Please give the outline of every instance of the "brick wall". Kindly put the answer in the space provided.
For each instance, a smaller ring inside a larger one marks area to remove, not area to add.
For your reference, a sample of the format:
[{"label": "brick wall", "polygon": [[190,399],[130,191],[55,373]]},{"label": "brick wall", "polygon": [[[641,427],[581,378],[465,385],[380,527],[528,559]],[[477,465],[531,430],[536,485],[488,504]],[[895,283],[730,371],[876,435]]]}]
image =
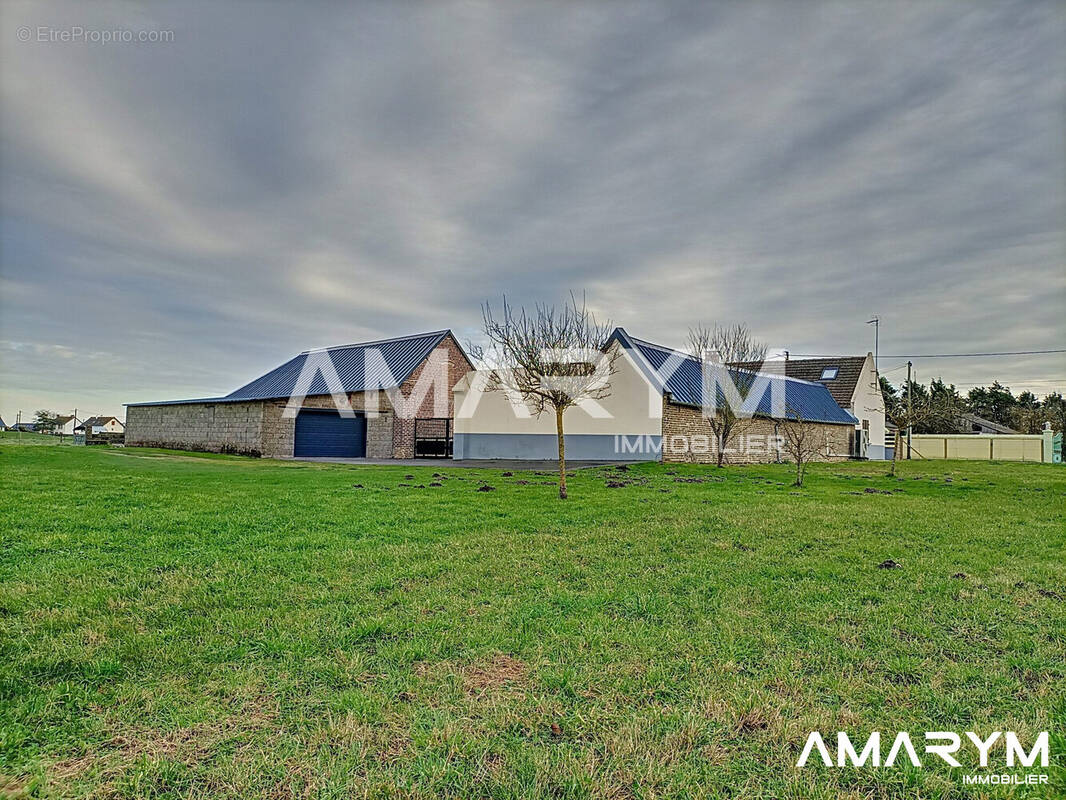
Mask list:
[{"label": "brick wall", "polygon": [[[439,416],[435,408],[435,392],[438,385],[444,386],[447,393],[444,404],[447,410],[445,416],[454,419],[454,399],[452,388],[465,375],[474,368],[450,333],[436,347],[445,350],[447,371],[426,395],[417,410],[417,418],[430,418]],[[393,458],[414,458],[414,418],[401,419],[397,417],[393,429]],[[409,378],[400,387],[404,397],[411,397],[418,381],[433,362],[428,359],[417,367]]]},{"label": "brick wall", "polygon": [[213,452],[219,452],[258,456],[262,454],[262,442],[263,402],[242,402],[238,403],[198,403],[128,407],[125,440],[126,445]]},{"label": "brick wall", "polygon": [[[701,409],[664,402],[662,451],[665,462],[717,463],[716,437]],[[778,433],[773,420],[764,418],[753,418],[741,421],[736,437],[726,446],[735,452],[726,452],[726,462],[732,464],[769,463],[791,460],[783,448],[779,457],[775,437]],[[849,433],[853,428],[848,425],[816,424],[828,447],[828,456],[824,449],[816,460],[831,461],[846,459],[848,455]]]}]

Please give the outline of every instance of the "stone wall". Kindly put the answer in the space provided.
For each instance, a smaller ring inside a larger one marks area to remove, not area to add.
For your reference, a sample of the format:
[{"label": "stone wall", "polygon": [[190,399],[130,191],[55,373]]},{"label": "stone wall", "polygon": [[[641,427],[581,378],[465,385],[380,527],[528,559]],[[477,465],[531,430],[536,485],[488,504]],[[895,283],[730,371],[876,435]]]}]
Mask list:
[{"label": "stone wall", "polygon": [[[701,409],[664,402],[662,450],[663,461],[674,462],[717,463],[716,438]],[[776,437],[783,433],[775,420],[764,418],[753,418],[741,421],[737,432],[727,445],[726,462],[732,464],[770,463],[790,460],[786,449],[778,450]],[[849,434],[854,426],[812,423],[826,442],[815,461],[836,461],[848,458]]]},{"label": "stone wall", "polygon": [[182,404],[128,407],[125,440],[126,445],[212,452],[232,453],[255,456],[263,455],[262,430],[264,403],[257,401],[234,403],[186,403]]},{"label": "stone wall", "polygon": [[[130,406],[127,412],[126,444],[133,446],[145,446],[282,458],[293,457],[296,419],[284,417],[285,399],[232,403],[183,403],[170,405]],[[414,419],[398,417],[385,390],[381,390],[375,403],[366,393],[348,393],[348,399],[354,411],[368,411],[370,402],[379,413],[367,417],[367,458],[412,458],[414,454]],[[420,417],[436,417],[435,396],[438,387],[444,387],[446,417],[452,418],[454,406],[452,388],[472,367],[455,340],[449,335],[437,346],[446,352],[447,373],[439,378],[419,404],[415,414]],[[426,359],[399,388],[404,398],[411,397],[420,378],[432,361]],[[306,396],[301,406],[312,408],[335,408],[331,395]]]}]

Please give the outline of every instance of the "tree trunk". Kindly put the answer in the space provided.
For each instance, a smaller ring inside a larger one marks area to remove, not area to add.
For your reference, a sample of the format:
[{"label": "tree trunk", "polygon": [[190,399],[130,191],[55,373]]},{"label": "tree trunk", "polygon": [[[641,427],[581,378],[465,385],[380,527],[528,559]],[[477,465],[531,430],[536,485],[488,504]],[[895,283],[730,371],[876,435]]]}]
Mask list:
[{"label": "tree trunk", "polygon": [[894,436],[893,456],[889,475],[894,477],[896,473],[896,463],[899,456],[900,448],[902,444],[902,436],[899,428],[897,427]]},{"label": "tree trunk", "polygon": [[728,429],[722,428],[718,435],[717,467],[723,468],[725,443],[728,433]]},{"label": "tree trunk", "polygon": [[567,499],[566,471],[565,454],[565,443],[563,423],[563,409],[556,408],[559,473],[559,495],[560,499]]}]

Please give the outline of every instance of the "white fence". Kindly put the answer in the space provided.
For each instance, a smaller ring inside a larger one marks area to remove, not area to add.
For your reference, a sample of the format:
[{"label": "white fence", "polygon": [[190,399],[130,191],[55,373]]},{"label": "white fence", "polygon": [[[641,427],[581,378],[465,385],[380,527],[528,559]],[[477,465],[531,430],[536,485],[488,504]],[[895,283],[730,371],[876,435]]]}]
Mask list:
[{"label": "white fence", "polygon": [[[1044,462],[1051,463],[1053,459],[1053,440],[1051,432],[1041,435],[999,434],[913,434],[911,441],[911,458],[916,459],[951,459]],[[904,434],[901,457],[906,457],[907,443]]]}]

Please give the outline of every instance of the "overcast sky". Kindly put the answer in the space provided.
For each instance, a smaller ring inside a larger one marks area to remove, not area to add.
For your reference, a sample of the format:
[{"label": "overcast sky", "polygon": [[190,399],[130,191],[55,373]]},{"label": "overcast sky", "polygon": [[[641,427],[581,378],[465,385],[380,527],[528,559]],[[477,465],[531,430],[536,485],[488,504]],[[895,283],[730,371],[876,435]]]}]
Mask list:
[{"label": "overcast sky", "polygon": [[[980,2],[932,3],[728,3],[290,4],[4,4],[0,11],[0,304],[0,414],[11,424],[17,409],[123,413],[122,402],[224,394],[306,348],[452,327],[461,339],[476,332],[482,300],[557,301],[584,289],[593,308],[638,337],[680,346],[690,323],[743,321],[772,346],[798,353],[863,353],[874,348],[870,315],[880,314],[882,355],[1051,349],[1066,342],[1066,3]],[[965,388],[999,378],[1015,389],[1066,389],[1066,356],[916,360],[919,380],[940,374]],[[48,41],[74,29],[173,33],[162,43]],[[881,358],[882,373],[900,366],[901,358]]]}]

